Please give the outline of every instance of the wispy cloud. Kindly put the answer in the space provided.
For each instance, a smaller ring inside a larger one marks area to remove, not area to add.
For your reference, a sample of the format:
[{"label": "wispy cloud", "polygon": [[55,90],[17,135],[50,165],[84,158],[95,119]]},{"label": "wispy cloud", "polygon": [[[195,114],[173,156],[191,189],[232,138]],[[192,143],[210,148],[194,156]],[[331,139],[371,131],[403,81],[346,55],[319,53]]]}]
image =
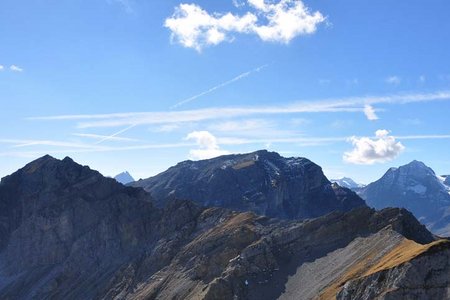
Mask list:
[{"label": "wispy cloud", "polygon": [[[208,136],[208,134],[191,134],[185,142],[144,144],[143,145],[121,146],[108,146],[67,142],[63,141],[29,140],[20,140],[0,139],[0,143],[13,144],[13,149],[24,148],[33,148],[37,146],[48,146],[45,148],[29,151],[19,150],[0,152],[0,156],[23,157],[31,158],[40,156],[46,154],[62,154],[66,155],[80,153],[117,152],[138,151],[142,150],[155,149],[187,148],[194,150],[217,149],[216,153],[229,153],[228,151],[221,149],[221,146],[235,146],[252,144],[262,146],[269,144],[288,144],[297,147],[309,147],[320,146],[338,143],[345,143],[352,139],[360,140],[363,139],[369,139],[373,142],[378,140],[381,136],[369,137],[348,137],[344,136],[340,137],[295,137],[277,138],[273,137],[259,138],[225,137]],[[441,139],[450,139],[450,134],[446,135],[432,134],[428,135],[388,136],[400,141],[402,140]],[[197,146],[198,149],[191,148]]]},{"label": "wispy cloud", "polygon": [[133,124],[129,126],[112,134],[113,135],[105,136],[105,137],[101,139],[97,142],[94,144],[100,144],[106,141],[116,138],[116,136],[117,136],[137,126],[137,124]]},{"label": "wispy cloud", "polygon": [[0,71],[3,71],[4,70],[4,66],[2,65],[0,65]]},{"label": "wispy cloud", "polygon": [[24,70],[24,69],[16,65],[11,65],[10,68],[11,71],[16,72],[23,72]]},{"label": "wispy cloud", "polygon": [[183,100],[177,103],[170,108],[174,109],[193,101],[201,97],[211,93],[221,88],[238,81],[247,77],[254,73],[259,72],[268,66],[268,64],[266,64],[249,71],[242,73],[230,80],[226,81],[211,88],[207,90],[189,98]]},{"label": "wispy cloud", "polygon": [[35,146],[45,146],[60,147],[83,148],[90,148],[93,146],[89,144],[88,144],[69,142],[65,141],[43,140],[39,140],[17,139],[0,139],[0,144],[11,144],[12,149],[13,148],[19,148]]},{"label": "wispy cloud", "polygon": [[429,135],[414,135],[400,136],[396,136],[397,139],[404,140],[413,140],[432,139],[450,139],[450,135],[442,134],[431,134]]},{"label": "wispy cloud", "polygon": [[234,14],[230,12],[222,13],[209,13],[197,4],[187,4],[183,3],[176,7],[173,15],[165,20],[164,26],[171,31],[171,39],[188,48],[192,48],[200,51],[207,46],[217,45],[226,41],[232,42],[234,39],[233,33],[246,34],[254,34],[264,41],[288,43],[297,36],[311,34],[315,32],[319,24],[323,23],[326,19],[319,11],[311,12],[304,4],[301,0],[280,0],[276,1],[256,0],[249,0],[240,2],[233,1],[234,5],[242,8],[244,4],[248,5],[249,10],[242,16]]},{"label": "wispy cloud", "polygon": [[140,140],[136,139],[123,137],[112,136],[114,137],[103,135],[94,134],[82,133],[74,133],[71,135],[79,137],[92,139],[97,140],[103,140],[107,139],[111,141],[124,142],[135,142]]},{"label": "wispy cloud", "polygon": [[290,137],[299,135],[298,131],[280,128],[278,123],[271,120],[263,119],[246,119],[244,120],[228,120],[220,122],[216,122],[207,126],[208,130],[209,130],[215,133],[227,134],[231,134],[235,136],[248,137],[253,137],[257,136],[266,138],[275,137],[281,138],[282,137]]},{"label": "wispy cloud", "polygon": [[401,82],[401,78],[397,76],[390,76],[385,79],[386,83],[394,85],[399,85]]},{"label": "wispy cloud", "polygon": [[155,128],[151,129],[151,131],[156,132],[160,132],[165,133],[172,132],[180,128],[180,125],[178,124],[165,124]]},{"label": "wispy cloud", "polygon": [[399,94],[384,96],[373,96],[342,98],[317,101],[308,101],[298,102],[286,105],[268,106],[226,107],[221,107],[192,110],[160,112],[144,112],[105,114],[82,115],[65,115],[41,117],[32,117],[31,120],[73,120],[78,122],[77,126],[80,128],[96,128],[105,127],[132,126],[148,124],[169,124],[189,122],[194,122],[239,117],[246,117],[260,115],[274,115],[308,113],[339,112],[353,112],[364,113],[364,108],[368,105],[372,106],[377,104],[394,105],[413,103],[439,101],[446,101],[450,100],[450,91],[441,91],[443,92],[410,94]]}]

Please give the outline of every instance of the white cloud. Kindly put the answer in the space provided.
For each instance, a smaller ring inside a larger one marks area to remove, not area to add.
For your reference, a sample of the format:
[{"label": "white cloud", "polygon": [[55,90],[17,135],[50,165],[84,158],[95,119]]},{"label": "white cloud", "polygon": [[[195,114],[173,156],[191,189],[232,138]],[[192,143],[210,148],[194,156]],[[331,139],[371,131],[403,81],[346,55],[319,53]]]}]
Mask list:
[{"label": "white cloud", "polygon": [[77,115],[66,115],[39,117],[34,117],[29,119],[36,120],[72,120],[79,121],[78,128],[90,128],[111,127],[152,124],[177,124],[189,122],[196,122],[221,119],[262,115],[278,115],[300,113],[347,112],[355,112],[359,113],[363,112],[366,105],[385,104],[401,104],[416,103],[436,101],[450,101],[450,91],[443,91],[434,93],[420,94],[398,94],[385,96],[340,98],[336,99],[298,102],[285,105],[261,106],[233,107],[216,107],[193,110],[157,112],[138,112],[107,114]]},{"label": "white cloud", "polygon": [[405,148],[400,142],[397,142],[395,137],[389,135],[389,131],[385,130],[377,130],[375,134],[375,138],[365,137],[351,137],[349,140],[354,146],[353,150],[349,152],[345,152],[343,157],[344,161],[355,164],[370,164],[387,162],[397,157]]},{"label": "white cloud", "polygon": [[0,71],[3,71],[4,70],[4,66],[2,65],[0,65]]},{"label": "white cloud", "polygon": [[246,5],[244,1],[238,0],[232,0],[233,5],[238,8],[244,7]]},{"label": "white cloud", "polygon": [[377,120],[379,119],[377,115],[376,114],[375,109],[370,105],[365,105],[364,109],[364,113],[366,116],[368,120],[372,121]]},{"label": "white cloud", "polygon": [[220,149],[218,142],[215,136],[210,133],[211,132],[205,131],[196,131],[189,133],[185,139],[187,140],[191,140],[195,141],[199,149],[194,149],[190,150],[189,154],[189,158],[194,160],[201,159],[207,159],[215,157],[222,155],[229,154],[230,152]]},{"label": "white cloud", "polygon": [[22,72],[24,71],[23,68],[20,67],[16,65],[11,65],[10,68],[11,71],[16,72]]},{"label": "white cloud", "polygon": [[[171,17],[166,19],[164,26],[171,30],[171,39],[188,48],[192,48],[200,51],[206,46],[210,46],[219,44],[225,41],[233,41],[233,33],[250,34],[255,34],[264,41],[288,43],[297,36],[302,35],[311,34],[316,31],[319,24],[325,21],[325,18],[319,11],[311,13],[301,0],[278,0],[278,3],[272,1],[268,3],[264,0],[247,0],[247,5],[255,11],[253,12],[247,12],[241,16],[232,14],[231,12],[223,13],[209,13],[196,4],[181,4],[175,8],[175,12]],[[245,2],[233,1],[234,6],[242,7]]]},{"label": "white cloud", "polygon": [[385,81],[386,81],[386,83],[394,85],[399,85],[401,82],[401,78],[397,76],[389,76],[391,77],[387,77]]},{"label": "white cloud", "polygon": [[[12,144],[14,149],[18,149],[37,146],[49,146],[46,148],[38,149],[31,151],[18,151],[0,152],[0,156],[19,157],[37,157],[46,154],[62,154],[67,155],[75,153],[123,152],[136,151],[143,151],[151,149],[191,148],[200,144],[189,142],[147,144],[126,146],[104,146],[88,144],[79,144],[62,141],[30,140],[22,140],[0,139],[0,144]],[[338,143],[342,143],[347,141],[351,138],[343,137],[304,137],[282,138],[259,138],[251,139],[231,137],[223,137],[221,138],[215,138],[215,143],[203,143],[207,145],[215,145],[217,151],[217,145],[231,145],[235,146],[251,144],[261,146],[261,145],[284,144],[293,145],[297,147],[321,146]],[[443,139],[450,140],[450,135],[435,135],[432,134],[428,135],[395,136],[394,139],[405,140],[419,140],[423,139],[436,140],[441,140]],[[219,148],[215,156],[230,153]],[[203,157],[204,153],[193,153]],[[205,158],[210,155],[204,155]]]}]

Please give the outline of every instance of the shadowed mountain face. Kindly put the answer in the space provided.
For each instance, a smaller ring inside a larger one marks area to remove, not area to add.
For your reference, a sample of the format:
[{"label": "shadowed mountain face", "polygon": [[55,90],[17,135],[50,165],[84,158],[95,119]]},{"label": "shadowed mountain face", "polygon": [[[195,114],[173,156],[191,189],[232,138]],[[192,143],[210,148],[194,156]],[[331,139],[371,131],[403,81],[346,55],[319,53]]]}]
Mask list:
[{"label": "shadowed mountain face", "polygon": [[424,163],[418,161],[414,161],[398,168],[392,168],[387,171],[382,178],[362,189],[359,193],[362,198],[366,200],[367,204],[378,209],[389,207],[403,207],[409,210],[423,223],[435,233],[443,235],[450,235],[450,188],[444,184],[444,179],[437,176],[431,168],[427,167]]},{"label": "shadowed mountain face", "polygon": [[240,211],[251,211],[261,215],[272,217],[288,219],[301,219],[318,217],[333,211],[347,211],[366,204],[356,194],[349,190],[330,183],[324,175],[321,168],[317,165],[305,158],[285,158],[274,152],[258,151],[253,153],[238,155],[229,155],[207,160],[182,162],[162,173],[148,179],[137,181],[130,185],[137,187],[142,187],[152,195],[158,205],[163,206],[166,201],[171,198],[191,199],[202,205],[222,207]]},{"label": "shadowed mountain face", "polygon": [[[220,208],[203,208],[189,201],[170,201],[163,209],[153,206],[151,197],[142,190],[124,186],[67,158],[62,161],[46,156],[31,163],[15,173],[2,179],[0,186],[0,299],[264,299],[309,299],[342,293],[343,297],[365,288],[361,283],[374,285],[372,276],[395,269],[403,275],[395,284],[408,283],[410,297],[420,294],[446,297],[446,291],[430,285],[450,286],[447,281],[436,275],[436,267],[444,273],[450,271],[448,260],[449,245],[444,241],[434,241],[434,237],[405,209],[387,209],[379,212],[364,206],[347,213],[337,212],[315,219],[303,221],[282,221],[258,216],[252,213],[239,213]],[[394,291],[392,279],[377,287],[373,295],[388,295]],[[418,269],[418,273],[410,274],[408,264],[427,256],[427,268]],[[391,256],[397,258],[386,267],[384,258]],[[411,275],[421,278],[411,283]],[[398,255],[405,252],[405,247],[410,250],[406,256]],[[429,242],[439,243],[439,248],[435,246]]]}]

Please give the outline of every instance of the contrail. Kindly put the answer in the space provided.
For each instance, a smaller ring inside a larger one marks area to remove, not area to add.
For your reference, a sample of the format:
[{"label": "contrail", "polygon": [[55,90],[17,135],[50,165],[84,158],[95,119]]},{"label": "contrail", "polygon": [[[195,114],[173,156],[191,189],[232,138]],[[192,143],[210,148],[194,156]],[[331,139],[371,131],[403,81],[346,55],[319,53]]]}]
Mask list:
[{"label": "contrail", "polygon": [[185,104],[195,100],[198,98],[203,96],[223,87],[247,77],[254,73],[258,72],[267,67],[268,63],[259,67],[249,71],[243,73],[237,76],[232,79],[220,84],[205,91],[201,93],[181,101],[170,107],[170,109],[174,109]]},{"label": "contrail", "polygon": [[[226,82],[222,83],[199,94],[179,102],[171,107],[169,109],[173,109],[190,102],[196,99],[228,85],[232,83],[240,80],[249,76],[254,73],[259,72],[263,69],[267,67],[269,64],[265,64],[254,69],[243,73]],[[138,124],[134,124],[102,139],[96,143],[94,144],[99,144],[103,143],[103,142],[113,138],[118,135],[123,133],[131,129],[136,126]]]},{"label": "contrail", "polygon": [[134,124],[121,130],[109,136],[107,136],[104,138],[95,143],[95,144],[99,144],[103,142],[113,138],[120,134],[125,132],[131,129],[136,126],[138,125],[136,124]]}]

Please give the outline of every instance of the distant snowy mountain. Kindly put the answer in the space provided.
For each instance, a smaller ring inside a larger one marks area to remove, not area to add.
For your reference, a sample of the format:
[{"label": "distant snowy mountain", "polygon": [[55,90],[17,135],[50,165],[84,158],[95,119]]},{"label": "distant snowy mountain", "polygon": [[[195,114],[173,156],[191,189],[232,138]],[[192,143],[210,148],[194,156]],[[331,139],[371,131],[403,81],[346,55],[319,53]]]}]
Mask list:
[{"label": "distant snowy mountain", "polygon": [[418,161],[412,161],[411,163],[397,168],[390,168],[381,179],[358,191],[359,195],[365,200],[368,205],[380,209],[387,207],[403,207],[409,210],[424,224],[430,229],[437,234],[446,235],[450,235],[450,187],[444,183],[450,181],[449,177],[437,176],[434,171],[423,163]]},{"label": "distant snowy mountain", "polygon": [[124,185],[135,181],[133,177],[128,173],[130,172],[125,171],[115,176],[114,179],[120,183],[124,184]]},{"label": "distant snowy mountain", "polygon": [[347,177],[344,177],[340,179],[331,179],[330,181],[338,184],[339,186],[351,189],[357,189],[365,187],[365,185],[364,184],[360,184],[356,182],[352,179]]}]

